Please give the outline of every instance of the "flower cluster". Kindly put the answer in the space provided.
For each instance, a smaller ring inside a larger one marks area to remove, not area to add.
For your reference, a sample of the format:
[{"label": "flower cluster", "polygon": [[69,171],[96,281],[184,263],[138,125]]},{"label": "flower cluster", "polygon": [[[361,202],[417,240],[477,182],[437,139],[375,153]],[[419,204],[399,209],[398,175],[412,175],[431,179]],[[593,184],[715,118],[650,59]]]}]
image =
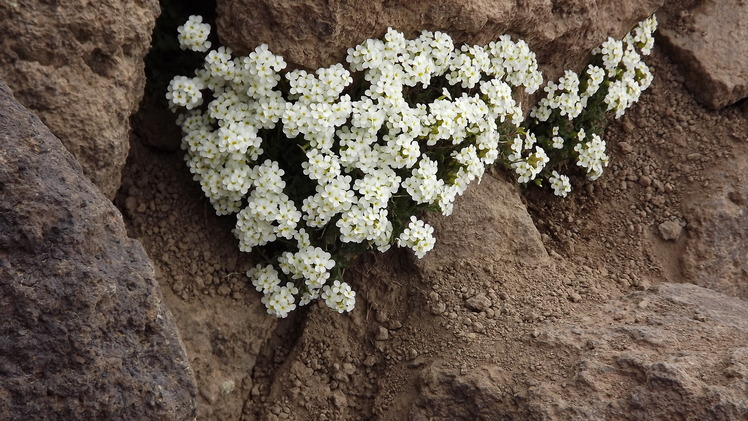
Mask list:
[{"label": "flower cluster", "polygon": [[[284,71],[286,62],[262,44],[246,57],[235,57],[229,47],[210,50],[193,77],[175,76],[166,95],[172,109],[185,108],[179,118],[188,168],[219,215],[236,214],[235,234],[241,251],[272,250],[273,259],[246,272],[270,314],[282,317],[320,297],[333,310],[346,313],[355,307],[355,292],[341,279],[345,263],[358,253],[375,248],[383,252],[394,246],[411,248],[419,259],[435,246],[434,229],[417,216],[429,208],[450,216],[456,198],[464,193],[470,183],[481,179],[487,166],[500,163],[515,171],[521,184],[547,177],[552,158],[547,151],[570,152],[591,178],[599,176],[608,161],[604,143],[595,133],[587,140],[582,129],[571,140],[564,125],[555,125],[547,137],[524,123],[524,113],[513,95],[519,88],[533,94],[543,83],[536,59],[526,43],[505,36],[485,46],[456,46],[445,33],[424,31],[416,39],[406,39],[403,34],[390,28],[382,39],[370,39],[347,51],[348,70],[341,63],[311,72],[303,70]],[[545,86],[546,97],[530,113],[536,122],[547,125],[561,116],[570,121],[580,116],[602,87],[606,85],[614,108],[631,104],[609,85],[628,78],[644,86],[641,67],[625,49],[615,66],[635,69],[634,76],[625,72],[604,78],[616,58],[604,57],[605,67],[591,66],[582,78],[568,71],[560,81]],[[180,46],[196,51],[207,52],[209,27],[193,15],[179,31]],[[569,178],[554,171],[548,179],[555,193],[564,197],[570,190]],[[633,34],[630,43],[649,45],[646,29]],[[353,86],[354,77],[363,84]]]},{"label": "flower cluster", "polygon": [[590,140],[586,142],[586,136],[584,129],[580,129],[578,135],[578,142],[574,147],[574,151],[578,153],[577,165],[585,169],[590,180],[595,180],[601,176],[604,168],[608,164],[609,158],[605,153],[605,142],[596,134],[592,134]]},{"label": "flower cluster", "polygon": [[[638,101],[642,92],[648,88],[653,76],[640,56],[649,54],[654,42],[653,34],[657,25],[656,17],[652,16],[639,24],[622,41],[610,38],[592,52],[595,58],[580,76],[568,69],[557,82],[548,82],[544,88],[546,95],[531,109],[529,121],[525,124],[526,128],[537,136],[543,146],[549,150],[558,149],[558,160],[571,159],[579,168],[583,169],[590,180],[598,179],[609,162],[605,141],[600,138],[605,115],[601,110],[614,113],[616,118],[620,118],[628,107]],[[571,189],[568,178],[553,170],[552,174],[544,173],[556,195],[565,196]],[[521,181],[535,177],[529,166],[512,164]],[[590,121],[599,122],[600,127],[590,127]],[[585,132],[585,128],[595,130],[589,134]]]},{"label": "flower cluster", "polygon": [[207,40],[210,33],[210,25],[206,23],[203,23],[203,18],[200,16],[190,16],[187,22],[178,28],[178,38],[181,49],[189,49],[198,52],[205,52],[210,48],[211,42]]},{"label": "flower cluster", "polygon": [[615,111],[615,117],[620,118],[623,114],[633,103],[637,102],[641,93],[648,88],[652,81],[653,77],[648,67],[642,60],[641,55],[648,55],[651,51],[654,41],[653,33],[658,25],[656,19],[653,15],[635,27],[633,31],[622,40],[615,40],[611,37],[598,49],[593,50],[593,54],[602,55],[602,59],[609,78],[607,94],[604,101],[608,106],[607,111]]},{"label": "flower cluster", "polygon": [[414,216],[412,216],[409,224],[397,239],[398,246],[412,248],[417,256],[421,258],[434,247],[436,239],[433,236],[433,227],[430,226],[419,220]]},{"label": "flower cluster", "polygon": [[565,175],[560,175],[557,171],[553,170],[552,174],[549,178],[550,183],[555,195],[563,197],[566,197],[571,190],[571,186],[570,184],[569,177]]},{"label": "flower cluster", "polygon": [[179,106],[190,110],[203,104],[203,100],[201,90],[206,88],[200,79],[188,78],[184,76],[178,76],[172,79],[167,89],[166,99],[174,106]]}]

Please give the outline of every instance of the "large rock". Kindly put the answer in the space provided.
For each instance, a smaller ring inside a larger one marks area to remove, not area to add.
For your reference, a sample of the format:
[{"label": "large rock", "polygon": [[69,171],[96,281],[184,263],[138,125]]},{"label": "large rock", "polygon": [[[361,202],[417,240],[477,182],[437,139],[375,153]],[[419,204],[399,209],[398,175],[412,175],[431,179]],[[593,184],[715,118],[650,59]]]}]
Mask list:
[{"label": "large rock", "polygon": [[701,2],[693,9],[679,13],[668,19],[659,32],[660,39],[684,73],[687,87],[702,104],[713,109],[718,109],[734,103],[743,98],[748,97],[748,24],[748,3],[742,0],[709,0]]},{"label": "large rock", "polygon": [[0,404],[3,419],[149,419],[184,420],[194,418],[196,386],[171,314],[163,303],[152,266],[140,243],[128,238],[119,212],[82,173],[74,158],[37,118],[16,102],[7,86],[0,83],[0,245]]},{"label": "large rock", "polygon": [[143,59],[150,46],[151,34],[159,9],[157,0],[145,0],[136,2],[73,0],[63,2],[35,0],[0,1],[0,73],[22,104],[34,111],[80,162],[86,175],[111,199],[119,186],[122,169],[129,150],[129,118],[141,99],[145,82]]},{"label": "large rock", "polygon": [[419,395],[410,412],[412,420],[495,419],[588,420],[593,419],[622,419],[655,420],[669,419],[698,420],[712,419],[729,420],[746,419],[748,407],[748,303],[698,286],[687,284],[662,284],[648,291],[634,293],[568,321],[543,329],[529,345],[538,367],[555,367],[558,360],[562,370],[548,370],[548,374],[537,373],[523,385],[516,384],[516,374],[489,363],[470,369],[453,368],[437,362],[424,369],[419,380]]},{"label": "large rock", "polygon": [[739,160],[731,165],[737,170],[738,177],[714,189],[714,193],[705,200],[702,198],[687,205],[685,215],[688,221],[687,230],[687,241],[681,259],[681,266],[683,274],[690,282],[719,291],[725,294],[748,300],[748,163]]},{"label": "large rock", "polygon": [[403,1],[335,0],[324,2],[312,0],[217,0],[219,35],[224,43],[242,53],[252,50],[261,43],[267,43],[273,52],[283,55],[288,61],[297,65],[313,68],[330,65],[344,60],[346,49],[368,38],[381,37],[390,26],[412,36],[425,29],[442,31],[450,34],[458,42],[484,44],[508,33],[526,40],[543,63],[552,63],[555,71],[583,65],[589,57],[589,51],[610,36],[619,37],[624,35],[639,21],[654,13],[664,0],[627,1],[613,0],[587,0],[559,1],[532,0],[519,2],[491,0]]}]

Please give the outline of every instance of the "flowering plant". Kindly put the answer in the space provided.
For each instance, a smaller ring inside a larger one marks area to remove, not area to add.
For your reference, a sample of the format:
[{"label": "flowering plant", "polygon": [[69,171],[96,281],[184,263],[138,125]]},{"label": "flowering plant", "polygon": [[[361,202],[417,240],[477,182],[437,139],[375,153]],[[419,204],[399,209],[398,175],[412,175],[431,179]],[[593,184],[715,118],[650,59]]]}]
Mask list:
[{"label": "flowering plant", "polygon": [[[650,54],[654,41],[653,34],[657,26],[655,15],[639,23],[622,41],[609,38],[600,47],[593,49],[593,59],[581,77],[568,69],[557,83],[548,82],[544,88],[546,95],[531,110],[529,119],[524,124],[528,131],[535,134],[541,146],[552,153],[554,158],[546,168],[553,168],[561,161],[572,161],[585,172],[589,180],[595,180],[601,176],[609,161],[604,140],[600,136],[605,126],[607,113],[614,112],[616,120],[623,115],[626,109],[637,102],[642,92],[650,86],[653,76],[640,56]],[[571,189],[568,177],[553,170],[548,178],[555,194],[565,197]]]},{"label": "flowering plant", "polygon": [[[455,199],[491,165],[501,164],[516,172],[520,184],[548,179],[556,194],[565,196],[570,189],[569,179],[547,165],[573,159],[592,179],[599,177],[608,161],[604,143],[595,132],[588,137],[583,130],[589,118],[588,105],[605,103],[618,118],[652,79],[637,53],[650,51],[655,22],[653,17],[638,26],[624,41],[609,40],[595,53],[604,68],[591,65],[581,79],[569,70],[559,82],[545,85],[546,96],[532,109],[528,122],[514,96],[521,88],[531,95],[543,85],[535,55],[524,41],[514,41],[507,35],[485,46],[455,46],[448,34],[426,31],[410,41],[401,33],[390,28],[382,39],[369,39],[347,51],[348,70],[340,63],[311,73],[304,70],[286,71],[286,62],[262,44],[246,57],[234,57],[226,46],[209,51],[194,77],[177,76],[170,82],[167,97],[173,109],[185,108],[179,117],[187,165],[219,215],[237,214],[235,234],[244,253],[261,248],[274,259],[247,272],[270,314],[285,318],[291,311],[321,297],[328,306],[342,313],[354,309],[355,293],[342,278],[345,264],[358,254],[375,248],[383,253],[394,244],[412,249],[420,259],[435,246],[433,228],[417,217],[428,209],[451,215]],[[181,47],[201,52],[208,51],[210,26],[194,15],[178,30]]]}]

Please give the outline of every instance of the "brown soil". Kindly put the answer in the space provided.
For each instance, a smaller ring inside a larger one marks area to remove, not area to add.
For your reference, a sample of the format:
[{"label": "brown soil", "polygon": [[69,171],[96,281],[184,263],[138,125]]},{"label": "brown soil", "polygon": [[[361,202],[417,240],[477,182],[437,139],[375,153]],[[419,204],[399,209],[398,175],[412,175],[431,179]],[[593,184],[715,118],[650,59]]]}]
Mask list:
[{"label": "brown soil", "polygon": [[[574,356],[535,343],[539,330],[562,321],[572,324],[576,316],[616,297],[663,282],[688,282],[681,269],[689,236],[689,209],[727,191],[734,180],[744,181],[748,150],[748,105],[745,101],[720,111],[709,111],[698,105],[684,87],[681,74],[657,47],[649,59],[656,81],[624,118],[611,124],[604,137],[608,144],[612,163],[602,178],[591,184],[580,178],[573,180],[574,191],[565,199],[557,199],[547,192],[531,189],[524,194],[526,205],[549,256],[527,261],[509,244],[481,244],[480,254],[463,249],[458,257],[417,261],[402,250],[364,258],[350,278],[360,295],[355,312],[342,316],[316,305],[279,322],[266,315],[260,299],[243,274],[252,264],[251,256],[240,253],[231,232],[232,219],[216,217],[182,161],[181,153],[164,153],[145,147],[136,135],[116,202],[125,216],[130,235],[142,242],[155,264],[167,305],[175,316],[200,388],[199,419],[407,419],[426,373],[421,370],[434,362],[461,373],[488,364],[497,367],[496,386],[520,397],[532,386],[570,375]],[[678,239],[665,241],[659,225],[672,220],[669,233]],[[459,208],[451,218],[462,218]],[[679,224],[687,226],[679,236]]]}]

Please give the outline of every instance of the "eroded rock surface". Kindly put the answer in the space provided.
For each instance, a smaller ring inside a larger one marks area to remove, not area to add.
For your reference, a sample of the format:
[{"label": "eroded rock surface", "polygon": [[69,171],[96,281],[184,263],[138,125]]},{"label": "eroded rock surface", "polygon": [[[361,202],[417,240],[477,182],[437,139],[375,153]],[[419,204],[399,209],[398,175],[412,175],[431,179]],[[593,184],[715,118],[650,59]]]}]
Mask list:
[{"label": "eroded rock surface", "polygon": [[582,0],[555,2],[535,0],[515,2],[485,0],[409,1],[388,2],[363,0],[322,2],[310,0],[217,0],[219,35],[225,44],[245,54],[262,43],[267,43],[272,51],[283,56],[291,63],[312,68],[327,66],[344,60],[346,49],[354,46],[366,39],[381,37],[390,26],[412,37],[424,29],[449,33],[458,42],[484,44],[507,32],[527,41],[543,63],[553,63],[553,70],[582,66],[589,56],[589,51],[610,36],[621,38],[639,21],[647,17],[663,4],[663,0],[629,1],[605,1]]},{"label": "eroded rock surface", "polygon": [[539,262],[547,259],[548,255],[542,242],[541,237],[519,195],[517,188],[509,181],[495,178],[491,175],[485,175],[480,183],[475,182],[456,203],[452,215],[428,214],[427,219],[434,228],[437,244],[427,259],[418,262],[428,270],[430,265],[441,265],[476,256],[493,260],[520,260],[528,262]]},{"label": "eroded rock surface", "polygon": [[630,419],[647,420],[674,419],[694,420],[711,419],[738,420],[748,414],[748,303],[695,285],[665,283],[644,292],[636,292],[607,304],[574,320],[559,323],[538,333],[531,347],[538,350],[537,367],[544,367],[551,359],[560,358],[574,361],[565,372],[538,381],[538,372],[524,384],[513,382],[511,373],[497,366],[486,364],[470,369],[453,368],[436,362],[422,370],[419,382],[419,395],[411,411],[411,420],[480,419]]},{"label": "eroded rock surface", "polygon": [[135,2],[73,0],[64,2],[33,0],[0,1],[0,75],[13,90],[17,99],[38,115],[82,165],[84,172],[111,200],[119,186],[121,175],[129,149],[129,117],[137,108],[142,96],[145,81],[143,59],[150,46],[151,34],[159,9],[157,0],[147,0]]},{"label": "eroded rock surface", "polygon": [[736,161],[735,166],[742,169],[740,177],[716,189],[708,200],[695,201],[688,206],[688,237],[684,252],[681,258],[681,265],[683,273],[690,282],[719,291],[725,294],[748,300],[748,175],[748,163]]},{"label": "eroded rock surface", "polygon": [[145,419],[181,420],[194,418],[196,386],[171,314],[164,304],[155,277],[154,269],[140,243],[128,238],[120,213],[83,174],[77,161],[36,117],[16,102],[7,86],[0,83],[0,266],[0,406],[3,419]]},{"label": "eroded rock surface", "polygon": [[702,1],[694,8],[689,11],[682,11],[672,18],[670,24],[661,28],[659,34],[664,46],[670,51],[673,58],[681,67],[686,80],[686,84],[697,99],[704,105],[713,109],[718,109],[734,103],[748,96],[748,27],[745,23],[748,19],[748,3],[742,0]]}]

